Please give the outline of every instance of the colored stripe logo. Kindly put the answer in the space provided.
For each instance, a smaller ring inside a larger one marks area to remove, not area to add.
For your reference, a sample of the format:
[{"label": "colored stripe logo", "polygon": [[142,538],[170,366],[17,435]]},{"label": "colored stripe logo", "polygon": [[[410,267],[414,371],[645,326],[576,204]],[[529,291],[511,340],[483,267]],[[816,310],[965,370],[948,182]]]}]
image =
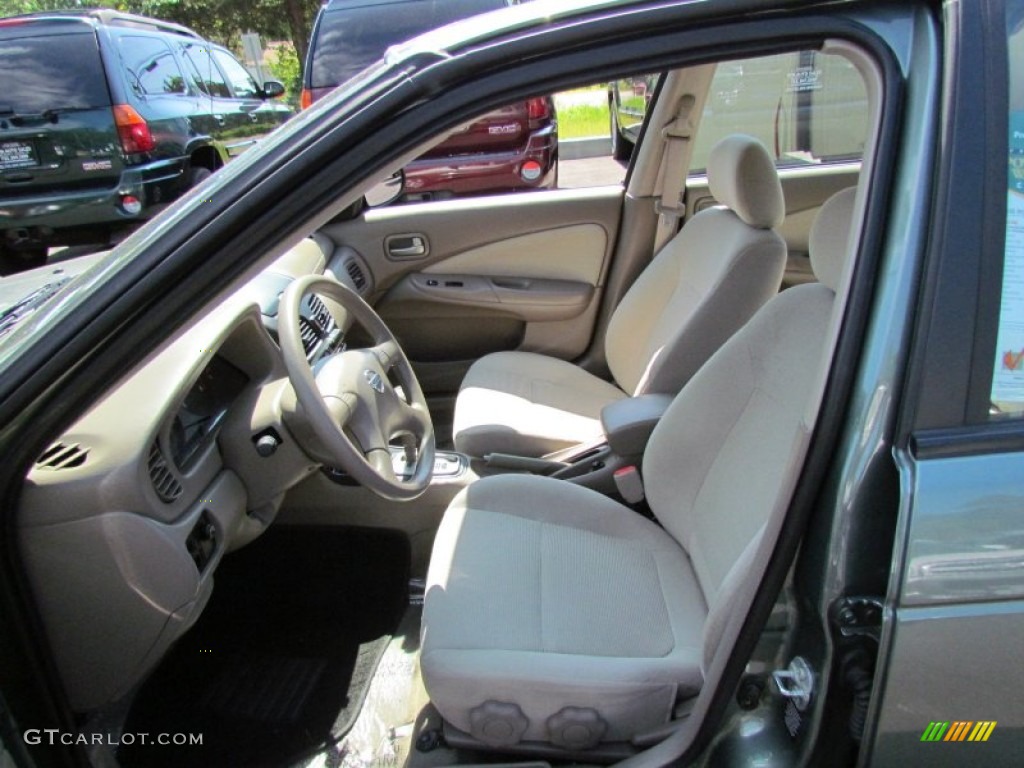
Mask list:
[{"label": "colored stripe logo", "polygon": [[998,721],[932,721],[925,729],[920,740],[924,742],[961,742],[965,741],[978,742],[988,741]]}]

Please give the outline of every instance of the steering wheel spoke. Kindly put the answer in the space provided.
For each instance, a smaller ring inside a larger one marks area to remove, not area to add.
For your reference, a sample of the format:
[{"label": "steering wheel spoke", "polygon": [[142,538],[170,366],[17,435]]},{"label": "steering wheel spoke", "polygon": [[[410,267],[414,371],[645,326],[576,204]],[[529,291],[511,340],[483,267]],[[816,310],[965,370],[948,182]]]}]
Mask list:
[{"label": "steering wheel spoke", "polygon": [[398,482],[398,479],[394,472],[394,468],[392,456],[389,450],[385,449],[374,449],[366,454],[366,460],[375,470],[382,477],[392,482]]},{"label": "steering wheel spoke", "polygon": [[380,343],[370,349],[379,362],[384,371],[387,372],[399,362],[402,358],[402,352],[396,340],[388,339]]},{"label": "steering wheel spoke", "polygon": [[331,416],[334,424],[339,430],[348,426],[356,412],[358,401],[357,394],[350,392],[343,392],[338,394],[325,394],[323,398],[327,410]]},{"label": "steering wheel spoke", "polygon": [[398,404],[397,410],[400,421],[399,428],[415,436],[421,435],[432,428],[430,417],[426,409],[422,408],[415,404],[409,404],[400,398],[396,397]]}]

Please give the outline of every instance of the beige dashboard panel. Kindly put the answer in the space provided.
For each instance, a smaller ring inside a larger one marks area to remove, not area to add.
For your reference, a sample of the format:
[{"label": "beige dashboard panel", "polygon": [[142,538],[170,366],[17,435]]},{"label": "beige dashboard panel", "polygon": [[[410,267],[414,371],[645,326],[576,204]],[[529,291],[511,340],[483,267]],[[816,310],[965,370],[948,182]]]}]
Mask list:
[{"label": "beige dashboard panel", "polygon": [[21,528],[19,538],[30,583],[73,709],[84,713],[127,694],[199,615],[213,588],[213,572],[225,549],[218,546],[201,573],[187,551],[185,540],[206,515],[218,531],[218,538],[226,538],[244,521],[246,500],[244,487],[233,473],[224,470],[180,519],[168,524],[130,511],[114,510],[83,519]]},{"label": "beige dashboard panel", "polygon": [[[279,351],[265,327],[258,300],[263,288],[254,282],[219,303],[176,334],[118,382],[59,438],[56,450],[70,462],[42,460],[29,472],[18,511],[17,528],[23,562],[61,677],[75,712],[89,712],[127,694],[201,613],[212,589],[214,569],[225,552],[254,538],[269,525],[285,491],[316,468],[286,432],[275,405],[287,383]],[[232,401],[219,433],[212,433],[180,467],[168,449],[178,410],[215,355],[238,369],[248,380]],[[320,244],[307,239],[273,264],[271,275],[283,277],[324,270],[327,259]],[[253,433],[274,428],[283,441],[272,456],[260,456],[253,444]]]},{"label": "beige dashboard panel", "polygon": [[558,280],[578,280],[594,286],[599,284],[607,246],[607,231],[597,224],[578,224],[510,238],[468,250],[429,266],[422,271],[429,274],[464,274],[491,277],[521,277]]}]

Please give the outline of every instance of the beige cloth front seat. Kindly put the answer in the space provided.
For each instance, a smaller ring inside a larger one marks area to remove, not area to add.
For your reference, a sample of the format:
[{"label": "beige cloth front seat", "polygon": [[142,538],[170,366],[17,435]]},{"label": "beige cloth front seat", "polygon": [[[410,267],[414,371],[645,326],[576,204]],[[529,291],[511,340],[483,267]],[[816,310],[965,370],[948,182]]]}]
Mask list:
[{"label": "beige cloth front seat", "polygon": [[497,452],[536,457],[601,437],[600,409],[621,398],[648,393],[675,394],[714,352],[779,289],[786,261],[786,244],[774,229],[782,223],[785,213],[784,199],[774,163],[762,145],[752,137],[733,134],[715,145],[707,162],[710,193],[725,207],[701,211],[661,250],[624,297],[610,320],[605,347],[614,383],[606,382],[570,363],[530,352],[503,352],[485,356],[471,366],[461,386],[455,408],[453,434],[456,449],[475,457]]},{"label": "beige cloth front seat", "polygon": [[451,504],[438,531],[428,577],[422,628],[421,673],[432,701],[447,722],[490,746],[512,748],[521,741],[544,742],[572,749],[587,749],[601,742],[627,741],[659,730],[671,719],[675,702],[696,695],[741,586],[761,577],[751,569],[752,557],[766,530],[777,530],[816,411],[816,387],[827,349],[825,340],[847,246],[854,191],[849,189],[826,203],[811,233],[811,261],[820,282],[795,287],[774,297],[695,374],[672,403],[653,433],[643,464],[648,500],[663,528],[590,489],[546,477],[513,475],[486,478],[468,487]]}]

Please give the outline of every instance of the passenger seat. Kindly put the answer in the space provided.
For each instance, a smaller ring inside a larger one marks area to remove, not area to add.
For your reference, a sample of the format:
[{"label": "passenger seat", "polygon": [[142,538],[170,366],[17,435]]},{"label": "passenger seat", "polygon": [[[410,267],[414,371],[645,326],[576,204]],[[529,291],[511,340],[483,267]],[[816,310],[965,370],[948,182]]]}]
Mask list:
[{"label": "passenger seat", "polygon": [[779,291],[786,261],[786,244],[775,230],[785,217],[784,197],[773,160],[756,138],[732,134],[712,148],[707,169],[710,192],[722,206],[700,211],[664,246],[626,294],[610,319],[605,348],[614,382],[607,382],[569,362],[530,352],[500,352],[484,356],[471,366],[460,388],[455,407],[453,431],[456,449],[477,458],[495,452],[536,458],[601,438],[600,410],[619,399],[646,394],[676,394],[705,361],[766,302]]}]

